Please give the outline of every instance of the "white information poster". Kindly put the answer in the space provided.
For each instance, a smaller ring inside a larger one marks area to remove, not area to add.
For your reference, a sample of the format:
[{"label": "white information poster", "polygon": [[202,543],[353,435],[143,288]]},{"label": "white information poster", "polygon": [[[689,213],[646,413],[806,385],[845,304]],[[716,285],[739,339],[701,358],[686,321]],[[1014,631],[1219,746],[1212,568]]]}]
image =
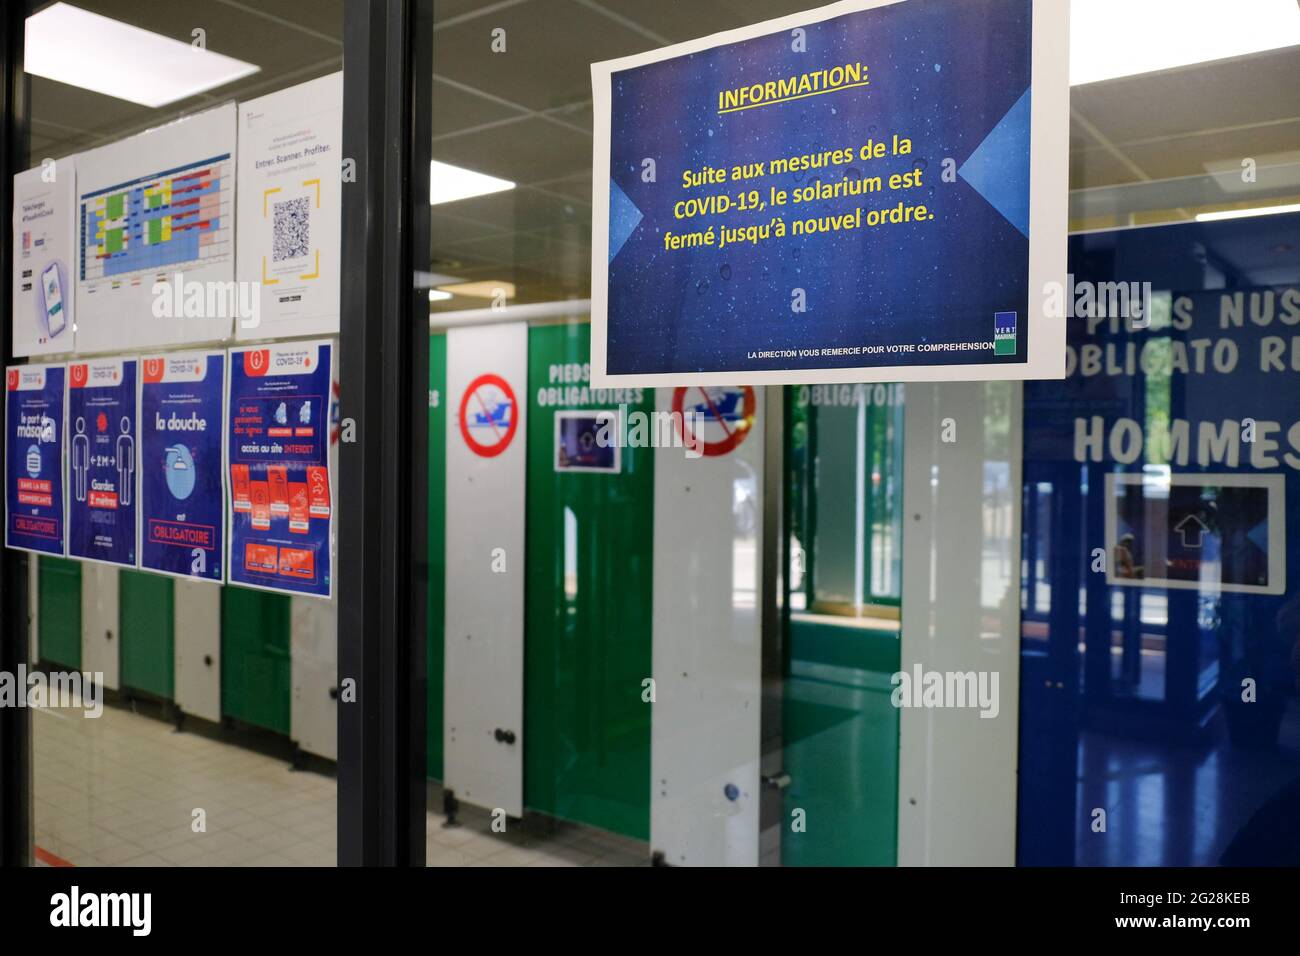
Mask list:
[{"label": "white information poster", "polygon": [[52,160],[14,176],[12,341],[14,357],[74,352],[75,249],[76,243],[76,177],[73,157]]},{"label": "white information poster", "polygon": [[236,323],[236,336],[242,340],[339,332],[341,211],[342,73],[336,73],[239,105],[239,175],[237,276],[241,283],[257,283],[260,290],[259,321]]},{"label": "white information poster", "polygon": [[78,349],[81,353],[228,340],[233,318],[250,319],[254,305],[234,284],[234,199],[236,106],[230,103],[88,152],[78,157],[78,237],[76,253],[78,320]]}]

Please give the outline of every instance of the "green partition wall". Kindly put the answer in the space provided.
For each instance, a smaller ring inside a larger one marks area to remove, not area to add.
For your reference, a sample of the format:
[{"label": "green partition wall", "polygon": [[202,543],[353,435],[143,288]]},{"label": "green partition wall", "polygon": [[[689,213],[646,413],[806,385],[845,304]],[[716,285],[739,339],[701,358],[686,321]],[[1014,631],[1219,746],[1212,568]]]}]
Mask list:
[{"label": "green partition wall", "polygon": [[427,607],[427,631],[428,635],[427,662],[428,687],[427,698],[427,775],[439,781],[443,776],[444,634],[445,563],[446,417],[446,335],[430,336],[429,426],[428,439],[428,541],[429,573]]},{"label": "green partition wall", "polygon": [[121,666],[120,681],[122,687],[146,692],[167,700],[174,700],[174,582],[169,577],[124,569],[119,574],[119,622]]},{"label": "green partition wall", "polygon": [[227,585],[222,591],[221,686],[221,710],[223,716],[287,735],[290,730],[290,710],[292,683],[290,659],[290,598],[286,595]]},{"label": "green partition wall", "polygon": [[649,837],[650,705],[642,701],[642,680],[651,675],[651,617],[653,448],[623,448],[619,474],[559,472],[555,466],[555,412],[570,409],[618,411],[620,401],[630,402],[625,411],[653,412],[652,390],[612,390],[599,395],[579,379],[589,357],[588,325],[563,324],[530,329],[527,440],[525,696],[525,805],[531,809],[642,839]]},{"label": "green partition wall", "polygon": [[39,605],[38,616],[39,638],[40,659],[76,671],[81,665],[81,562],[59,558],[40,556],[38,569]]}]

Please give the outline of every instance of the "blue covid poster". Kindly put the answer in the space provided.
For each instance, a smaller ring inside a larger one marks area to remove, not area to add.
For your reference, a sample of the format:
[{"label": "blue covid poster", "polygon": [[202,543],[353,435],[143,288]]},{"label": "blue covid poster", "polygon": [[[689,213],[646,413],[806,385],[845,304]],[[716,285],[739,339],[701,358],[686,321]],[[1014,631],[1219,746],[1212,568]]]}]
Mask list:
[{"label": "blue covid poster", "polygon": [[331,549],[333,521],[330,458],[333,343],[321,340],[231,350],[229,354],[229,384],[226,422],[230,529],[227,580],[233,584],[324,597],[332,597]]},{"label": "blue covid poster", "polygon": [[220,351],[145,356],[141,360],[141,568],[196,579],[220,582],[224,574],[225,498],[222,457],[225,368],[226,354]]},{"label": "blue covid poster", "polygon": [[66,368],[62,365],[31,365],[7,368],[6,415],[6,546],[60,556],[66,554],[66,539],[63,464],[66,388]]},{"label": "blue covid poster", "polygon": [[862,0],[593,66],[596,154],[593,208],[594,245],[608,265],[593,274],[593,382],[598,385],[718,384],[720,374],[750,384],[1061,377],[1064,328],[1043,314],[1043,283],[1064,280],[1066,223],[1059,197],[1066,192],[1067,20],[1061,5],[1025,0],[914,0],[886,5]]},{"label": "blue covid poster", "polygon": [[137,514],[136,495],[139,443],[137,415],[137,359],[110,358],[68,365],[68,555],[78,558],[134,567],[137,563]]}]

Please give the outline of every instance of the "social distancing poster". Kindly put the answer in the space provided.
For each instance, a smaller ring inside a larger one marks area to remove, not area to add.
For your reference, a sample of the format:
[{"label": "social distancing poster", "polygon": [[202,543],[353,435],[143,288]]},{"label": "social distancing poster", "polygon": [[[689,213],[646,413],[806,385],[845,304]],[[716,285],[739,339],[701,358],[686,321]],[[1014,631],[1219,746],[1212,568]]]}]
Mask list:
[{"label": "social distancing poster", "polygon": [[133,358],[108,358],[68,365],[68,556],[130,567],[137,565],[137,510],[136,493],[139,444],[137,413],[137,360]]}]

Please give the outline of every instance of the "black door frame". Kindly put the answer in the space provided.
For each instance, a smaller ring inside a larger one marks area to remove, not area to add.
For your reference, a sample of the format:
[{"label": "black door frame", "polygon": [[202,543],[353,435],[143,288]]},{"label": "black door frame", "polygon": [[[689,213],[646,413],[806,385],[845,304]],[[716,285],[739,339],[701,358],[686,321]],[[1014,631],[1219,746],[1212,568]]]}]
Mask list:
[{"label": "black door frame", "polygon": [[342,258],[346,271],[342,292],[341,404],[343,417],[355,420],[355,442],[340,444],[338,680],[355,680],[355,702],[339,695],[338,858],[340,865],[425,865],[427,644],[427,578],[428,304],[417,295],[415,272],[428,269],[432,61],[432,0],[356,0],[344,6],[344,157],[356,160],[356,182],[344,184]]},{"label": "black door frame", "polygon": [[[0,204],[5,212],[0,234],[0,267],[3,277],[3,305],[0,309],[0,345],[6,366],[12,362],[12,224],[14,174],[26,168],[29,139],[29,91],[22,68],[25,24],[28,3],[0,4]],[[0,707],[0,866],[30,865],[33,853],[31,731],[30,711],[25,707]],[[15,675],[29,662],[29,555],[7,549],[0,541],[0,671]],[[0,474],[6,474],[5,442],[0,441]]]},{"label": "black door frame", "polygon": [[[433,0],[349,0],[344,9],[344,159],[355,161],[355,179],[344,176],[340,367],[342,417],[352,420],[354,441],[341,443],[338,518],[338,671],[340,684],[351,679],[354,694],[339,693],[338,752],[338,862],[342,865],[423,865],[425,855],[426,769],[426,608],[428,307],[416,294],[414,273],[428,268]],[[13,175],[28,165],[29,91],[22,68],[25,21],[33,2],[4,4],[0,16],[0,243],[4,285],[0,345],[6,365],[14,362],[11,342]],[[25,707],[0,708],[0,865],[30,865],[33,850],[30,713]],[[29,660],[28,555],[0,547],[0,669],[13,674]]]}]

